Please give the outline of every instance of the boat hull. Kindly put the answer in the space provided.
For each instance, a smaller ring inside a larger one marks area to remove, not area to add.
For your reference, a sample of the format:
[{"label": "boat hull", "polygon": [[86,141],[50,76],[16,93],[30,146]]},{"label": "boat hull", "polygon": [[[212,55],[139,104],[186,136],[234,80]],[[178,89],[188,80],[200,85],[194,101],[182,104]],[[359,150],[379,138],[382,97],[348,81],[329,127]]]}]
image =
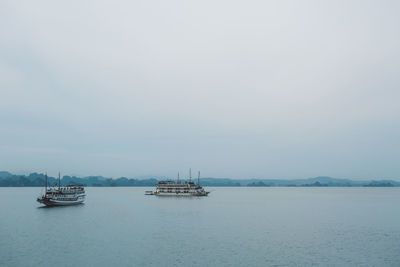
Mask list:
[{"label": "boat hull", "polygon": [[154,192],[154,195],[161,196],[174,196],[191,197],[206,196],[210,193],[209,192],[201,193],[185,193],[165,192]]},{"label": "boat hull", "polygon": [[47,206],[65,206],[78,205],[83,203],[84,201],[84,199],[80,199],[71,201],[64,201],[48,199],[38,199],[37,201]]}]

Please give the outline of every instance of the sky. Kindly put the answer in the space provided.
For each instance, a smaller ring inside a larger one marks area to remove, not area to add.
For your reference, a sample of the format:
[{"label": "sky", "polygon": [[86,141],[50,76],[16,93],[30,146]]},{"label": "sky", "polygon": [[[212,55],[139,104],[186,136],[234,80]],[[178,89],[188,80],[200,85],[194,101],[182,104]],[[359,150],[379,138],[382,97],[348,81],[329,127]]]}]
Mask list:
[{"label": "sky", "polygon": [[302,178],[324,176],[357,179],[392,178],[400,181],[400,2],[387,0],[339,0],[335,1],[315,0],[296,1],[280,0],[248,0],[244,1],[220,0],[73,1],[32,1],[6,0],[0,2],[0,169],[14,173],[47,172],[51,175],[101,175],[109,177],[133,177],[151,175],[174,177],[179,170],[184,175],[190,167],[195,171],[201,170],[204,177],[257,178]]}]

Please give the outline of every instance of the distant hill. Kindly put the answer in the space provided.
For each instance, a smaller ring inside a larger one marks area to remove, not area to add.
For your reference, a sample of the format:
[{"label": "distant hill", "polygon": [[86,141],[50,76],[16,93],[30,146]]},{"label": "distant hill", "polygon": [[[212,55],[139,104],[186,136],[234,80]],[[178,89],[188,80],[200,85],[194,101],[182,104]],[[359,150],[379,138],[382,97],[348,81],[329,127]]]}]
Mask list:
[{"label": "distant hill", "polygon": [[[262,187],[281,186],[288,187],[292,186],[297,187],[351,187],[355,186],[374,187],[395,187],[400,186],[400,182],[392,180],[374,180],[356,181],[348,179],[342,179],[323,176],[311,178],[286,180],[282,179],[241,179],[219,178],[201,178],[199,183],[203,186],[208,186],[219,187],[217,186],[234,187],[244,186],[253,187]],[[100,186],[109,187],[117,186],[120,187],[143,186],[155,186],[159,180],[169,180],[169,178],[163,176],[159,177],[144,176],[132,178],[122,177],[116,179],[99,176],[89,176],[85,177],[69,176],[63,176],[61,180],[61,185],[67,185],[73,183],[85,184],[85,186],[102,187]],[[0,171],[0,187],[13,187],[36,186],[45,186],[45,175],[41,173],[32,173],[28,175],[15,175],[5,171]],[[50,186],[58,183],[57,177],[48,177],[48,182]]]},{"label": "distant hill", "polygon": [[0,179],[5,178],[12,177],[13,175],[11,173],[4,171],[0,171]]}]

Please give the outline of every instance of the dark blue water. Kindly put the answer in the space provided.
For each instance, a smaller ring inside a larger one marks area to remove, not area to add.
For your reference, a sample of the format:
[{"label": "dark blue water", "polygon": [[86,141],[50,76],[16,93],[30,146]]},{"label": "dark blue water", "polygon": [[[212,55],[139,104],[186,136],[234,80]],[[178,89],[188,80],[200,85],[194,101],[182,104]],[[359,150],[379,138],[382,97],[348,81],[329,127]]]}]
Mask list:
[{"label": "dark blue water", "polygon": [[207,198],[185,198],[145,196],[144,191],[150,188],[87,188],[87,204],[68,207],[40,208],[35,199],[40,192],[41,188],[0,188],[0,266],[7,266],[217,266],[292,266],[296,265],[345,266],[400,266],[400,188],[215,188]]}]

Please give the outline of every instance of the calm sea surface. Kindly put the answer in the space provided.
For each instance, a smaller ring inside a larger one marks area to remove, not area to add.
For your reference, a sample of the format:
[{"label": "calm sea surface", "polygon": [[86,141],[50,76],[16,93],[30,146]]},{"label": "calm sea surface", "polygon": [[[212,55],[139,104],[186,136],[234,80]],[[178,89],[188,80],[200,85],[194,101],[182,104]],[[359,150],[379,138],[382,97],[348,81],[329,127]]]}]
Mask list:
[{"label": "calm sea surface", "polygon": [[42,188],[0,188],[0,266],[204,266],[293,266],[297,265],[344,266],[400,266],[400,188],[207,188],[212,191],[208,197],[198,198],[144,196],[144,191],[152,188],[87,188],[87,202],[83,205],[67,207],[41,208],[35,200]]}]

